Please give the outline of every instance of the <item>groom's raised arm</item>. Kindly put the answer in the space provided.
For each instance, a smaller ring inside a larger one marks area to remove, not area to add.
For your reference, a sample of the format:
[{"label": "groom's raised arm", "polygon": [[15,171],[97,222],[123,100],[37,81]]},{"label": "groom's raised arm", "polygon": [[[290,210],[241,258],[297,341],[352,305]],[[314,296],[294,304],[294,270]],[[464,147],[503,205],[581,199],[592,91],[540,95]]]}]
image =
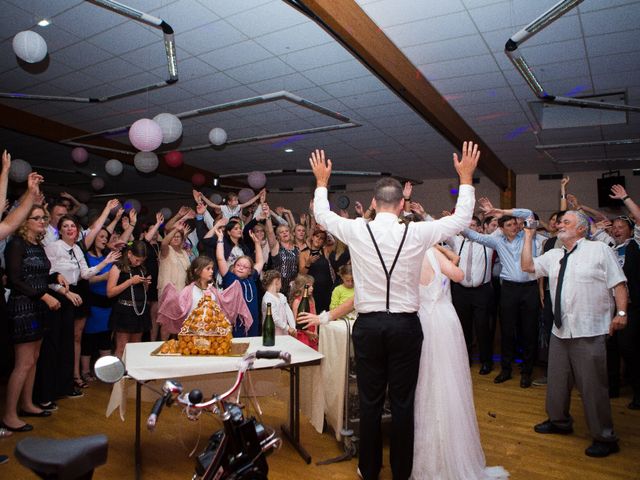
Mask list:
[{"label": "groom's raised arm", "polygon": [[328,186],[332,168],[332,163],[330,159],[325,159],[325,154],[324,150],[315,150],[311,155],[309,161],[316,180],[316,187],[314,195],[314,204],[313,211],[317,223],[325,227],[331,234],[335,236],[344,243],[348,243],[350,227],[355,220],[344,218],[331,211],[328,199]]}]

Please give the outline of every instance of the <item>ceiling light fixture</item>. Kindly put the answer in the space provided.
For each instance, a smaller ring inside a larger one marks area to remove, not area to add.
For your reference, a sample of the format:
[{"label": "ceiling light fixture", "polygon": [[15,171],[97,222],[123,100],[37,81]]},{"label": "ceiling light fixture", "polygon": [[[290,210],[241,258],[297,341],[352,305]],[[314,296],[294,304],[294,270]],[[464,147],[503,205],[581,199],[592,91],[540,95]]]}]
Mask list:
[{"label": "ceiling light fixture", "polygon": [[284,150],[286,153],[292,153],[294,150],[291,148],[288,148]]},{"label": "ceiling light fixture", "polygon": [[96,177],[98,175],[95,173],[91,173],[92,178],[93,177]]},{"label": "ceiling light fixture", "polygon": [[46,27],[50,25],[52,23],[47,19],[42,19],[36,24],[41,27]]}]

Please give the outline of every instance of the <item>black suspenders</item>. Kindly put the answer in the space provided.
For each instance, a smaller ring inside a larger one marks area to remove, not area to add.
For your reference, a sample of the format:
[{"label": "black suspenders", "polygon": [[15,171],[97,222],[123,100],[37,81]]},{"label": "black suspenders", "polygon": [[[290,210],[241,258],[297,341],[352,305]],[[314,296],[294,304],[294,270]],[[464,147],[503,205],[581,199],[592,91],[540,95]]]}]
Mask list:
[{"label": "black suspenders", "polygon": [[387,270],[385,263],[380,251],[377,243],[370,228],[367,222],[366,227],[369,233],[384,271],[386,278],[386,309],[387,313],[390,313],[390,284],[391,276],[395,267],[407,235],[408,228],[408,224],[409,223],[405,224],[405,229],[403,233],[403,236],[393,262],[390,270]]}]

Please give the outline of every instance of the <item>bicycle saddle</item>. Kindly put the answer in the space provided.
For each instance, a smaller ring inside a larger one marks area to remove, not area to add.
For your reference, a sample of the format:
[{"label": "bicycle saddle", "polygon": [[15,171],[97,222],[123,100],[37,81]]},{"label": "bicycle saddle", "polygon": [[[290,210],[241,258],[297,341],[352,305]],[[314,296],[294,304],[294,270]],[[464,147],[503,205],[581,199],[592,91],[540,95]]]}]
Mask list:
[{"label": "bicycle saddle", "polygon": [[38,437],[32,437],[22,440],[16,445],[14,453],[19,462],[36,473],[43,478],[51,476],[60,480],[75,480],[89,473],[98,466],[107,462],[108,440],[105,435],[94,435],[70,439],[54,439]]}]

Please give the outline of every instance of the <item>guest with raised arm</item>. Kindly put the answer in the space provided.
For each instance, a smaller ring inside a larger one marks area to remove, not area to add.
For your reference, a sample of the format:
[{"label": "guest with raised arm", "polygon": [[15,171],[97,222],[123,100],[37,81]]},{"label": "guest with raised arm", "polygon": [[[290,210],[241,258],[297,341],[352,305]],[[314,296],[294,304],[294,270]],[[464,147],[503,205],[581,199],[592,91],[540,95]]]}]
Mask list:
[{"label": "guest with raised arm", "polygon": [[282,293],[288,297],[291,280],[292,282],[298,273],[298,263],[299,249],[295,244],[292,237],[289,225],[278,225],[275,229],[270,215],[266,220],[265,224],[268,242],[270,249],[270,259],[272,267],[279,271],[282,277]]},{"label": "guest with raised arm", "polygon": [[398,218],[404,207],[403,188],[397,180],[386,176],[377,182],[372,203],[377,212],[375,220],[367,223],[363,218],[347,219],[331,212],[327,196],[332,163],[321,149],[311,153],[310,163],[316,180],[314,210],[316,221],[349,247],[352,263],[355,288],[355,308],[359,315],[353,330],[360,408],[360,431],[359,474],[366,480],[377,480],[382,464],[382,441],[380,423],[385,395],[388,387],[393,419],[391,437],[391,471],[394,479],[405,480],[411,476],[413,457],[414,398],[423,336],[418,318],[420,265],[427,248],[459,232],[470,222],[474,203],[474,191],[472,179],[480,154],[477,145],[466,141],[463,145],[461,160],[454,152],[453,163],[460,178],[460,192],[454,215],[432,222],[418,222],[404,225],[398,224]]},{"label": "guest with raised arm", "polygon": [[204,196],[201,196],[202,200],[208,205],[213,208],[221,211],[223,218],[230,219],[233,217],[241,215],[242,209],[254,203],[261,198],[265,190],[264,189],[246,202],[242,203],[239,203],[238,194],[234,192],[229,192],[226,196],[226,204],[216,204]]},{"label": "guest with raised arm", "polygon": [[586,240],[589,223],[588,218],[579,212],[570,210],[563,215],[558,231],[558,237],[563,241],[563,248],[551,250],[534,259],[532,252],[535,230],[525,228],[525,238],[521,258],[521,270],[534,274],[538,277],[548,276],[553,299],[554,325],[550,344],[546,406],[548,419],[534,427],[535,432],[542,434],[571,434],[573,430],[573,420],[569,413],[570,397],[574,384],[580,392],[588,427],[594,442],[585,451],[586,456],[603,457],[619,451],[618,438],[614,431],[607,385],[606,346],[606,336],[625,327],[627,320],[627,292],[624,275],[611,249],[601,242]]},{"label": "guest with raised arm", "polygon": [[[34,172],[28,176],[27,188],[23,195],[19,199],[17,207],[10,211],[5,218],[0,221],[0,239],[4,239],[20,227],[28,216],[32,206],[36,203],[41,195],[39,186],[43,181],[43,177]],[[11,156],[5,149],[2,156],[2,166],[0,172],[0,204],[5,205],[9,177],[9,173],[11,161]]]}]

